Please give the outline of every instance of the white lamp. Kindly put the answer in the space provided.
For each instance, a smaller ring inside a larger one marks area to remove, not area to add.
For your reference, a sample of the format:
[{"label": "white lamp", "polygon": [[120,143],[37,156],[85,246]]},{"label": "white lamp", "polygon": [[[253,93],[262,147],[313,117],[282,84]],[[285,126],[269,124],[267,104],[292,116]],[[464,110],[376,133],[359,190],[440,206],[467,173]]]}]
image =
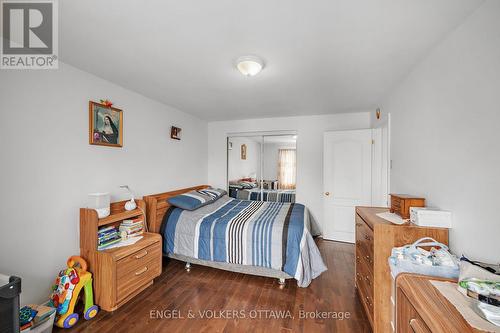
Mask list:
[{"label": "white lamp", "polygon": [[130,201],[126,202],[125,207],[126,210],[129,211],[134,210],[137,206],[136,202],[135,204],[134,196],[128,185],[123,185],[119,187],[125,189],[128,191],[128,192],[130,196]]},{"label": "white lamp", "polygon": [[244,75],[247,76],[254,76],[261,72],[264,66],[264,64],[263,60],[256,56],[250,55],[246,56],[243,56],[237,59],[236,64],[237,69]]}]

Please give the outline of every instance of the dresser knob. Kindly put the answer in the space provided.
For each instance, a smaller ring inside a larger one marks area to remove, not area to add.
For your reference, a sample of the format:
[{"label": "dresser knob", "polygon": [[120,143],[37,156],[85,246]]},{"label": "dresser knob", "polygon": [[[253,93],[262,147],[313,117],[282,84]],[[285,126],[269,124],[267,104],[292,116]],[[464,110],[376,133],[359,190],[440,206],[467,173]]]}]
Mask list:
[{"label": "dresser knob", "polygon": [[371,281],[369,276],[366,276],[365,279],[367,281],[368,285],[372,286],[371,285]]}]

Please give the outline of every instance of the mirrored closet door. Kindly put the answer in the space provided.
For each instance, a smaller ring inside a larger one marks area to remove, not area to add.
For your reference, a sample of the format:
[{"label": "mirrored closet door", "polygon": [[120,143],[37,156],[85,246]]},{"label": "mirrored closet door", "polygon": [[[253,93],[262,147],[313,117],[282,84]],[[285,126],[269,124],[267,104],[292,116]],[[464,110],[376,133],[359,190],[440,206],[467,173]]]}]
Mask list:
[{"label": "mirrored closet door", "polygon": [[227,144],[228,170],[228,191],[231,197],[244,200],[283,202],[295,202],[296,183],[297,153],[296,144],[297,136],[292,134],[284,135],[237,135],[228,137]]}]

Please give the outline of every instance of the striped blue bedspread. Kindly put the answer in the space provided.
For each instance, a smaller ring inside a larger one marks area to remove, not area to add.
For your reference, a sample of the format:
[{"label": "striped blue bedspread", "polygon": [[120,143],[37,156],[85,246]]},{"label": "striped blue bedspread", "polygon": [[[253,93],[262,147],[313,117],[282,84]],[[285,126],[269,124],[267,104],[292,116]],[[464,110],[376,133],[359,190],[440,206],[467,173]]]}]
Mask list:
[{"label": "striped blue bedspread", "polygon": [[296,194],[295,195],[295,190],[275,190],[255,188],[253,189],[240,189],[230,188],[229,195],[235,199],[246,200],[264,201],[277,202],[283,202],[294,203]]},{"label": "striped blue bedspread", "polygon": [[320,275],[326,269],[318,249],[309,231],[309,222],[307,209],[301,204],[239,200],[225,196],[213,203],[192,211],[183,210],[179,208],[171,208],[165,216],[161,232],[164,238],[163,249],[164,254],[177,254],[204,260],[265,267],[282,271],[295,278],[298,282],[298,287],[307,287],[313,279]]}]

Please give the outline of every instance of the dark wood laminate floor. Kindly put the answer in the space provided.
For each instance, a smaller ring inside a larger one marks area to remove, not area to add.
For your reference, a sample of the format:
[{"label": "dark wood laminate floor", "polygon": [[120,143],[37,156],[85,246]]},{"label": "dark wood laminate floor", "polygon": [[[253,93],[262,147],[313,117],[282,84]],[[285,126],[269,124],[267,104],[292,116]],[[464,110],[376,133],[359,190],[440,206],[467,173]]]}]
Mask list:
[{"label": "dark wood laminate floor", "polygon": [[[336,242],[316,240],[328,270],[312,282],[308,288],[298,288],[295,280],[288,280],[284,289],[280,289],[276,279],[252,276],[195,265],[189,273],[184,270],[184,264],[178,261],[170,260],[164,265],[162,274],[150,288],[113,313],[100,312],[94,320],[88,321],[82,319],[72,330],[53,330],[57,332],[145,332],[290,332],[371,332],[370,326],[354,290],[354,245]],[[327,318],[311,318],[312,313],[317,316],[316,311]],[[309,318],[300,318],[301,312],[309,314]],[[202,315],[218,317],[213,319],[202,318]],[[162,315],[182,318],[160,318]],[[339,319],[342,314],[347,318]]]}]

